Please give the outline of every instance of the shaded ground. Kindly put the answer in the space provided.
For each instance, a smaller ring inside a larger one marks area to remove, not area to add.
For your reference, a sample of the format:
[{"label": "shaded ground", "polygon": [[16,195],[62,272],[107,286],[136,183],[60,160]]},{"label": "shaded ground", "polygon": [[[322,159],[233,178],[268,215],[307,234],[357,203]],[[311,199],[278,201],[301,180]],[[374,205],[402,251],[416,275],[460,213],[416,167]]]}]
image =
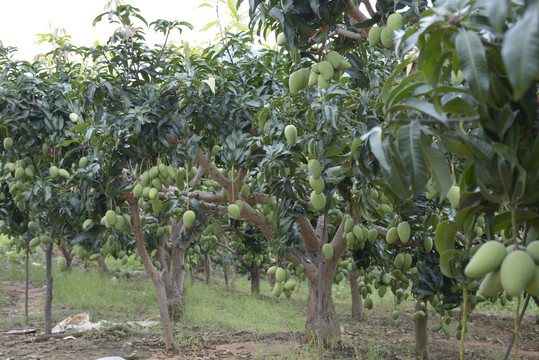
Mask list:
[{"label": "shaded ground", "polygon": [[[82,337],[40,341],[37,334],[15,335],[0,330],[0,359],[50,359],[54,360],[75,359],[95,359],[108,356],[120,356],[126,359],[175,359],[309,359],[316,358],[317,351],[305,343],[302,334],[292,333],[258,334],[219,328],[213,329],[175,325],[176,343],[181,345],[177,354],[163,352],[163,343],[158,335],[138,336],[120,329],[97,332],[87,332]],[[411,313],[401,312],[401,326],[396,328],[389,316],[391,309],[378,308],[374,311],[366,311],[366,319],[361,322],[352,322],[348,316],[341,316],[343,343],[343,352],[326,353],[324,358],[363,359],[410,359],[414,347]],[[471,324],[466,344],[466,359],[502,359],[512,335],[513,325],[511,314],[502,312],[475,311],[475,321]],[[7,294],[0,307],[0,320],[7,321],[11,318],[21,318],[24,311],[24,287],[21,282],[0,282],[0,293]],[[534,314],[525,315],[521,330],[519,353],[521,359],[539,359],[539,326],[534,324]],[[459,343],[454,337],[447,341],[442,333],[430,333],[431,359],[458,359]],[[40,317],[43,309],[44,287],[30,287],[29,311],[36,327],[40,328]],[[67,317],[69,309],[59,309]]]}]

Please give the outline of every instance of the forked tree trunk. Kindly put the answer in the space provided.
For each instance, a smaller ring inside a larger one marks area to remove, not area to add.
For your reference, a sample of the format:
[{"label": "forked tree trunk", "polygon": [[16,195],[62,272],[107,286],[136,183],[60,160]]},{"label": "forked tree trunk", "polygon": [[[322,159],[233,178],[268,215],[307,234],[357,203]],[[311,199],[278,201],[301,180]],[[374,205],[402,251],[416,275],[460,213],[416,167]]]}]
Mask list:
[{"label": "forked tree trunk", "polygon": [[168,275],[168,270],[165,266],[159,273],[153,265],[145,247],[144,235],[142,230],[138,208],[137,200],[132,196],[128,198],[131,209],[135,235],[137,249],[141,258],[141,260],[155,287],[158,301],[165,343],[166,350],[171,351],[175,350],[174,341],[168,308],[168,302],[165,287],[165,279]]},{"label": "forked tree trunk", "polygon": [[208,285],[210,284],[211,278],[212,267],[211,264],[211,259],[209,253],[204,253],[204,272],[205,284]]},{"label": "forked tree trunk", "polygon": [[251,273],[251,293],[252,295],[261,293],[260,292],[260,269],[256,264],[253,260],[252,264]]},{"label": "forked tree trunk", "polygon": [[71,250],[64,245],[62,241],[60,248],[60,249],[63,255],[66,259],[67,264],[66,267],[66,271],[70,271],[72,267],[72,263],[73,257]]},{"label": "forked tree trunk", "polygon": [[[50,335],[52,332],[52,311],[53,289],[52,262],[53,243],[46,245],[46,289],[45,310],[44,308],[45,316],[45,335]],[[56,232],[54,224],[51,229],[50,236],[53,240],[54,239]]]},{"label": "forked tree trunk", "polygon": [[[415,344],[416,358],[423,360],[429,360],[428,333],[427,329],[428,319],[427,302],[425,302],[425,316],[421,316],[415,321],[414,326],[415,340]],[[415,311],[419,311],[421,309],[419,300],[416,303]]]},{"label": "forked tree trunk", "polygon": [[357,281],[359,277],[359,274],[357,268],[354,268],[349,274],[348,276],[350,284],[351,296],[351,301],[352,303],[351,308],[351,312],[352,320],[358,321],[362,319],[363,315],[363,309],[362,298],[359,292],[358,285]]}]

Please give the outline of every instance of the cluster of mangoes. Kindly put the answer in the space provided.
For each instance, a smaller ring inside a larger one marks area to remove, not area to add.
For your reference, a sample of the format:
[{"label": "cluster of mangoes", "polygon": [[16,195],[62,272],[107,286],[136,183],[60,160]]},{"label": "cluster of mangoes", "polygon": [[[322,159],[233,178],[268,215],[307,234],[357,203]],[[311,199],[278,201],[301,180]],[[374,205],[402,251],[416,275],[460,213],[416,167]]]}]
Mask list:
[{"label": "cluster of mangoes", "polygon": [[[27,190],[29,185],[28,183],[34,176],[34,168],[32,161],[29,157],[17,160],[15,163],[9,162],[4,165],[4,171],[10,171],[13,179],[8,185],[10,195],[11,195],[20,211],[24,211],[26,208],[26,203],[22,199],[22,193]],[[2,192],[2,200],[5,199],[5,195]]]},{"label": "cluster of mangoes", "polygon": [[348,260],[339,261],[336,271],[334,279],[334,284],[338,284],[348,276],[349,272],[351,272],[353,269],[354,264],[352,259],[346,259]]},{"label": "cluster of mangoes", "polygon": [[[275,297],[279,297],[283,292],[288,299],[291,295],[292,291],[294,291],[298,284],[296,280],[292,278],[292,272],[289,268],[285,269],[279,266],[275,265],[270,267],[267,271],[267,275],[275,275],[276,284],[274,285],[273,294]],[[304,268],[302,263],[296,269],[302,273],[303,273]]]},{"label": "cluster of mangoes", "polygon": [[504,290],[508,296],[518,297],[525,291],[530,294],[535,296],[539,296],[539,240],[533,241],[526,247],[512,245],[506,246],[496,240],[490,240],[481,245],[470,260],[465,269],[465,275],[470,278],[484,278],[481,283],[479,289],[479,294],[485,297],[490,297]]},{"label": "cluster of mangoes", "polygon": [[342,55],[335,51],[330,51],[326,56],[325,60],[319,62],[314,65],[311,71],[305,68],[300,69],[290,74],[289,81],[289,89],[291,94],[296,94],[308,86],[312,87],[317,86],[322,89],[328,89],[331,81],[339,81],[343,70],[345,71],[351,68],[351,64]]},{"label": "cluster of mangoes", "polygon": [[[131,227],[131,219],[130,215],[126,213],[124,214],[117,214],[113,209],[107,211],[105,215],[101,219],[101,225],[103,225],[108,229],[114,228],[121,232],[126,232],[130,231]],[[82,226],[83,230],[87,230],[93,222],[93,219],[89,218],[84,221]]]},{"label": "cluster of mangoes", "polygon": [[353,219],[349,215],[345,215],[344,223],[343,236],[346,240],[348,245],[352,251],[361,250],[364,248],[366,240],[372,244],[376,240],[378,233],[376,229],[368,229],[358,224],[354,225]]},{"label": "cluster of mangoes", "polygon": [[406,222],[400,222],[396,227],[392,227],[388,229],[386,236],[386,241],[389,245],[395,243],[399,239],[404,245],[408,242],[410,238],[410,231],[411,233],[410,225]]},{"label": "cluster of mangoes", "polygon": [[380,27],[376,26],[372,27],[369,31],[368,37],[368,41],[371,46],[375,46],[379,44],[386,48],[390,48],[393,44],[394,35],[394,31],[402,29],[404,22],[402,15],[398,13],[392,13],[388,18],[385,26]]},{"label": "cluster of mangoes", "polygon": [[308,168],[311,174],[309,178],[309,182],[313,190],[310,196],[310,199],[313,206],[318,212],[324,209],[326,205],[326,197],[323,192],[325,185],[323,178],[321,176],[323,168],[319,161],[316,159],[311,159],[308,163]]}]

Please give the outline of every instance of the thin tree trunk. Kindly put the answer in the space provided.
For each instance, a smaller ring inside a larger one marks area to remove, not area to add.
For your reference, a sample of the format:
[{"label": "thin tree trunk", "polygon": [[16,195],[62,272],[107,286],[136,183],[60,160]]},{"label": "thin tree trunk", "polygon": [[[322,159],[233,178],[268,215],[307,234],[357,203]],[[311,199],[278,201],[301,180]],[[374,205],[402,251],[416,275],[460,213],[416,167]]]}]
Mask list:
[{"label": "thin tree trunk", "polygon": [[[45,335],[50,335],[52,332],[52,311],[53,289],[52,262],[53,243],[47,245],[46,250],[46,289],[45,312]],[[54,224],[53,225],[50,232],[50,236],[53,240],[56,232]]]},{"label": "thin tree trunk", "polygon": [[227,268],[227,264],[225,263],[223,263],[223,271],[225,282],[226,287],[228,288],[228,279]]},{"label": "thin tree trunk", "polygon": [[181,241],[181,232],[176,239],[175,235],[172,238],[172,254],[171,252],[172,260],[172,293],[168,300],[169,302],[169,310],[173,321],[179,321],[183,313],[184,307],[185,274],[185,270],[184,268],[186,247]]},{"label": "thin tree trunk", "polygon": [[211,265],[211,259],[209,253],[206,252],[204,255],[204,270],[205,284],[208,285],[210,284],[212,268]]},{"label": "thin tree trunk", "polygon": [[[425,301],[425,316],[421,316],[416,320],[414,324],[415,342],[416,358],[423,360],[429,360],[428,335],[427,327],[428,321],[428,313],[427,304]],[[415,311],[419,311],[421,309],[419,300],[416,303]]]},{"label": "thin tree trunk", "polygon": [[256,265],[255,261],[252,262],[251,277],[251,293],[252,295],[261,293],[260,292],[260,268]]},{"label": "thin tree trunk", "polygon": [[[98,263],[100,267],[105,273],[109,273],[110,271],[105,261],[106,255],[101,255],[97,260]],[[70,260],[68,260],[68,264],[71,264],[70,263]],[[68,265],[68,269],[71,267]],[[66,258],[67,260],[67,257]]]},{"label": "thin tree trunk", "polygon": [[29,290],[29,256],[30,248],[29,244],[30,240],[30,236],[28,233],[26,236],[26,250],[25,271],[25,318],[27,323],[28,321],[28,310]]},{"label": "thin tree trunk", "polygon": [[235,280],[238,274],[237,273],[237,269],[235,265],[233,265],[233,268],[231,282],[231,287],[234,288]]},{"label": "thin tree trunk", "polygon": [[270,287],[270,288],[274,288],[276,281],[275,276],[271,275],[268,276],[268,280]]},{"label": "thin tree trunk", "polygon": [[168,308],[168,303],[164,283],[164,278],[169,274],[165,266],[160,273],[158,272],[153,265],[145,247],[145,243],[139,215],[137,200],[131,196],[128,200],[131,208],[137,249],[141,258],[143,264],[153,283],[156,290],[162,325],[164,336],[166,350],[171,351],[175,350],[174,340],[172,330]]},{"label": "thin tree trunk", "polygon": [[359,277],[359,274],[357,268],[354,268],[349,274],[348,278],[350,283],[351,297],[352,302],[351,311],[352,320],[358,321],[362,319],[363,315],[363,311],[362,298],[359,292],[358,285],[357,281]]}]

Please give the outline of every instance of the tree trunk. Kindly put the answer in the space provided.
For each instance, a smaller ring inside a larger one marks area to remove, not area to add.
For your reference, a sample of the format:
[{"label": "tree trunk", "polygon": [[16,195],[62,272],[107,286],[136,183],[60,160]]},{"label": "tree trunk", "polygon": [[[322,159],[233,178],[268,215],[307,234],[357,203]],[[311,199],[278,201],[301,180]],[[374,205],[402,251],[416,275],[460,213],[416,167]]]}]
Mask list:
[{"label": "tree trunk", "polygon": [[26,236],[26,249],[25,270],[25,320],[28,324],[28,311],[29,291],[29,259],[30,245],[29,247],[30,239],[30,234],[29,232]]},{"label": "tree trunk", "polygon": [[274,288],[276,281],[275,277],[274,275],[270,275],[268,276],[268,280],[270,287],[270,288]]},{"label": "tree trunk", "polygon": [[357,268],[354,268],[349,274],[348,278],[349,278],[351,294],[351,302],[352,300],[351,312],[352,320],[358,321],[362,319],[363,315],[363,309],[362,298],[359,292],[358,285],[357,281],[359,277],[359,274]]},{"label": "tree trunk", "polygon": [[238,275],[236,266],[234,265],[233,264],[233,268],[231,280],[231,287],[234,288],[235,280],[237,276]]},{"label": "tree trunk", "polygon": [[[415,321],[414,326],[415,340],[415,344],[416,358],[423,360],[429,360],[428,337],[428,333],[427,329],[428,319],[427,302],[425,302],[425,316],[421,316]],[[419,311],[421,309],[419,300],[416,303],[415,311]]]},{"label": "tree trunk", "polygon": [[168,308],[168,303],[165,289],[164,280],[168,275],[168,270],[165,266],[159,273],[153,265],[145,247],[144,235],[142,230],[138,208],[137,200],[132,196],[128,198],[132,213],[132,219],[134,227],[136,246],[143,264],[153,283],[156,290],[164,337],[166,350],[170,351],[174,351],[175,349],[174,341]]},{"label": "tree trunk", "polygon": [[66,259],[67,264],[66,267],[66,271],[70,271],[72,267],[72,264],[73,256],[70,249],[66,248],[62,241],[60,248],[60,249],[63,255]]},{"label": "tree trunk", "polygon": [[251,273],[251,293],[252,295],[261,293],[260,292],[260,269],[256,264],[253,260],[252,264]]},{"label": "tree trunk", "polygon": [[[50,335],[52,332],[52,311],[53,289],[52,264],[53,243],[46,245],[46,289],[45,310],[44,308],[45,316],[45,335]],[[50,236],[53,240],[56,232],[54,225],[53,225],[51,229]]]},{"label": "tree trunk", "polygon": [[[341,346],[340,333],[340,325],[338,317],[335,310],[332,298],[332,286],[335,269],[328,268],[324,273],[324,277],[322,286],[321,329],[324,347],[338,350]],[[318,277],[308,277],[308,284],[309,290],[308,297],[306,325],[305,326],[307,343],[317,338],[318,330],[318,299],[320,291],[318,281]]]},{"label": "tree trunk", "polygon": [[212,268],[211,265],[211,259],[209,253],[205,253],[204,256],[204,272],[205,284],[208,285],[210,284]]},{"label": "tree trunk", "polygon": [[173,321],[179,321],[183,313],[184,307],[185,272],[184,268],[186,247],[181,241],[181,232],[176,239],[176,237],[172,237],[172,278],[172,290],[171,295],[169,298],[169,310]]},{"label": "tree trunk", "polygon": [[[109,273],[110,271],[107,265],[106,264],[105,260],[107,255],[102,254],[97,260],[98,263],[100,267],[105,273]],[[68,265],[69,263],[70,265],[70,260],[68,260]],[[69,265],[68,266],[68,268],[70,268]]]},{"label": "tree trunk", "polygon": [[225,283],[225,284],[228,289],[228,279],[227,268],[227,264],[225,263],[223,263],[223,271]]}]

